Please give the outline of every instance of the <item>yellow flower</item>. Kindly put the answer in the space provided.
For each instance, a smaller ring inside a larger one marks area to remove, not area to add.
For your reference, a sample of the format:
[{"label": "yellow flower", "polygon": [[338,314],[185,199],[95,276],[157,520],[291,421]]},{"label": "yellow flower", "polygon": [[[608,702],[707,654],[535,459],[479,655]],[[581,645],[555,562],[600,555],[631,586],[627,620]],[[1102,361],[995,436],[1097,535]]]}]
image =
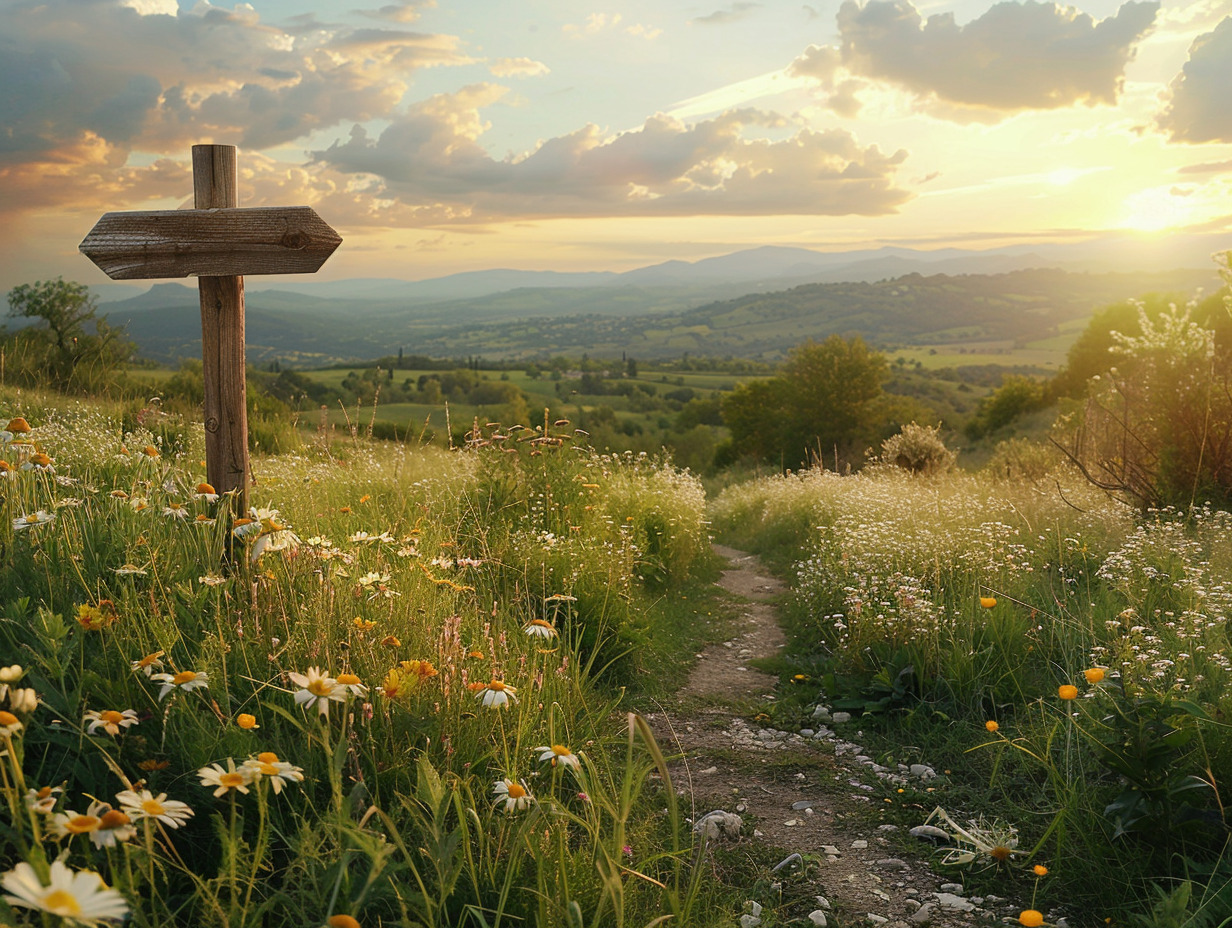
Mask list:
[{"label": "yellow flower", "polygon": [[1071,700],[1076,699],[1078,695],[1078,691],[1076,687],[1072,685],[1067,684],[1059,687],[1058,690],[1058,696],[1063,700]]},{"label": "yellow flower", "polygon": [[402,669],[405,673],[416,676],[416,683],[422,683],[429,679],[438,675],[438,672],[431,662],[426,660],[411,660],[399,662]]},{"label": "yellow flower", "polygon": [[84,630],[89,631],[101,630],[118,622],[119,616],[112,601],[108,599],[101,600],[97,605],[83,604],[78,607],[76,616],[78,623]]},{"label": "yellow flower", "polygon": [[990,609],[996,606],[998,600],[994,597],[988,596],[981,596],[979,600],[980,604],[983,608]]},{"label": "yellow flower", "polygon": [[382,684],[378,689],[378,692],[387,698],[393,699],[397,697],[401,691],[405,683],[405,679],[402,673],[397,669],[390,669],[386,675]]},{"label": "yellow flower", "polygon": [[1043,914],[1036,910],[1029,909],[1021,912],[1018,921],[1025,928],[1040,928],[1044,923]]},{"label": "yellow flower", "polygon": [[238,727],[244,730],[252,730],[260,727],[252,714],[242,713],[237,716],[236,720]]},{"label": "yellow flower", "polygon": [[1084,676],[1087,682],[1093,685],[1102,682],[1107,672],[1102,668],[1096,667],[1084,670]]},{"label": "yellow flower", "polygon": [[988,720],[985,724],[986,730],[991,733],[996,733],[999,729],[999,724],[994,720]]},{"label": "yellow flower", "polygon": [[356,629],[361,632],[367,632],[374,628],[376,624],[374,621],[366,620],[358,616],[353,619],[353,624]]},{"label": "yellow flower", "polygon": [[1037,876],[1042,877],[1047,875],[1049,871],[1045,866],[1036,864],[1033,868],[1033,871]]},{"label": "yellow flower", "polygon": [[401,641],[396,635],[387,635],[381,642],[382,645],[391,648],[397,648],[401,646]]}]

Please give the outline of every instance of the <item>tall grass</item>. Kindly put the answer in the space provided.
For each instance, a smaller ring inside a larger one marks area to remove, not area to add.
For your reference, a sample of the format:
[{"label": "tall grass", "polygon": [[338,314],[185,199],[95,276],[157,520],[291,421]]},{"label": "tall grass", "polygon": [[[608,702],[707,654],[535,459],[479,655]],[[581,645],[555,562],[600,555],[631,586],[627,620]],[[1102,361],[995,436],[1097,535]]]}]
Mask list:
[{"label": "tall grass", "polygon": [[[731,907],[722,887],[701,881],[697,853],[681,819],[662,753],[641,718],[619,712],[620,688],[641,666],[628,630],[665,582],[691,576],[708,552],[700,485],[692,478],[650,458],[598,455],[572,444],[566,424],[479,433],[459,452],[357,441],[254,460],[253,512],[233,513],[203,487],[202,432],[180,421],[156,432],[124,423],[115,409],[7,394],[0,422],[22,415],[33,431],[9,430],[1,456],[11,466],[0,479],[0,611],[2,779],[9,814],[0,824],[0,868],[12,906],[0,902],[0,921],[35,925],[72,912],[58,888],[66,873],[97,872],[111,889],[67,887],[74,905],[128,908],[135,925],[472,925],[641,925],[669,913],[679,924],[720,924]],[[169,807],[181,801],[192,811],[159,819],[123,792]]]},{"label": "tall grass", "polygon": [[1228,513],[1210,509],[1140,513],[1105,496],[1062,467],[1037,482],[961,473],[922,479],[889,467],[847,477],[817,471],[760,480],[725,490],[712,509],[718,532],[792,561],[792,625],[800,647],[819,656],[827,689],[818,696],[838,706],[888,715],[880,727],[888,743],[930,744],[929,763],[952,768],[967,814],[1016,819],[1023,841],[1011,858],[1048,864],[1052,874],[1040,887],[1041,898],[1111,916],[1148,905],[1153,881],[1168,895],[1183,880],[1200,888],[1187,903],[1205,919],[1232,915],[1232,872],[1226,856],[1226,784],[1232,781],[1232,743],[1225,720],[1232,709],[1227,633],[1232,577]]}]

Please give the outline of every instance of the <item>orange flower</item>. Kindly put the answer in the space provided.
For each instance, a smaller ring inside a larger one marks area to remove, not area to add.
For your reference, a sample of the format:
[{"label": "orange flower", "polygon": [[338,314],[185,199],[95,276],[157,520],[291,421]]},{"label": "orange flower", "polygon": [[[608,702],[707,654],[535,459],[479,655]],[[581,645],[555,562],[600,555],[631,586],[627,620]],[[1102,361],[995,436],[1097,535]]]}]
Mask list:
[{"label": "orange flower", "polygon": [[1047,875],[1048,871],[1047,867],[1038,864],[1033,867],[1033,871],[1037,876],[1042,877]]},{"label": "orange flower", "polygon": [[244,730],[252,730],[258,728],[257,720],[252,714],[242,713],[237,716],[236,720],[237,726]]},{"label": "orange flower", "polygon": [[1078,695],[1078,691],[1075,686],[1067,684],[1068,685],[1063,685],[1058,688],[1058,696],[1063,700],[1071,700],[1076,699]]},{"label": "orange flower", "polygon": [[1100,683],[1105,678],[1106,672],[1103,668],[1096,667],[1084,670],[1084,676],[1087,682],[1093,685]]},{"label": "orange flower", "polygon": [[158,449],[150,445],[148,445],[143,448],[143,453],[146,457],[153,458],[161,457]]},{"label": "orange flower", "polygon": [[31,428],[26,420],[22,417],[16,417],[8,421],[6,430],[14,434],[31,432]]},{"label": "orange flower", "polygon": [[999,724],[994,720],[989,720],[985,722],[985,726],[986,730],[990,733],[996,733],[999,729]]},{"label": "orange flower", "polygon": [[381,642],[382,645],[391,648],[397,648],[401,646],[401,641],[396,635],[387,635]]},{"label": "orange flower", "polygon": [[1044,923],[1043,914],[1036,910],[1029,909],[1021,912],[1018,921],[1025,928],[1040,928]]},{"label": "orange flower", "polygon": [[431,662],[426,660],[412,660],[408,661],[402,661],[400,665],[403,671],[416,677],[416,682],[421,683],[430,678],[438,675],[438,672]]},{"label": "orange flower", "polygon": [[335,914],[328,917],[328,925],[332,928],[361,928],[360,923],[352,916],[345,914]]},{"label": "orange flower", "polygon": [[997,598],[990,596],[981,596],[979,599],[980,604],[983,608],[990,609],[997,605]]}]

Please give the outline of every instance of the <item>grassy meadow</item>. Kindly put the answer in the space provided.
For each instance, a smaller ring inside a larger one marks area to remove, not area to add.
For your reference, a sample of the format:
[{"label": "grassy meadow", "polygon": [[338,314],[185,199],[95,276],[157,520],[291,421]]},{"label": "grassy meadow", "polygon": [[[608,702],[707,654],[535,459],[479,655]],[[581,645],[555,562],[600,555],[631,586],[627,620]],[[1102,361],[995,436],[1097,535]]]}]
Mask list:
[{"label": "grassy meadow", "polygon": [[631,708],[680,680],[680,653],[692,653],[713,633],[692,590],[712,572],[701,485],[688,474],[646,456],[602,456],[574,444],[566,423],[478,436],[460,450],[352,440],[254,460],[253,509],[235,514],[204,485],[201,429],[151,408],[126,432],[118,408],[9,391],[4,400],[0,597],[0,787],[0,871],[13,906],[0,901],[0,921],[7,925],[75,924],[128,915],[133,925],[646,925],[667,914],[680,924],[726,924],[741,904],[703,865],[651,730]]},{"label": "grassy meadow", "polygon": [[916,476],[894,467],[874,467],[852,477],[817,471],[767,478],[725,488],[711,510],[720,539],[759,552],[793,581],[789,623],[796,643],[783,675],[820,684],[793,687],[794,705],[779,705],[782,724],[802,724],[816,701],[856,714],[881,764],[926,763],[945,773],[931,789],[905,798],[887,789],[884,801],[903,826],[919,825],[936,805],[966,831],[962,872],[969,888],[1019,901],[1024,909],[1064,911],[1072,924],[1221,925],[1232,915],[1232,874],[1225,809],[1232,781],[1231,682],[1227,624],[1232,598],[1232,515],[1208,508],[1138,512],[1093,489],[1074,472],[1056,463],[1015,469],[1002,459],[983,472]]}]

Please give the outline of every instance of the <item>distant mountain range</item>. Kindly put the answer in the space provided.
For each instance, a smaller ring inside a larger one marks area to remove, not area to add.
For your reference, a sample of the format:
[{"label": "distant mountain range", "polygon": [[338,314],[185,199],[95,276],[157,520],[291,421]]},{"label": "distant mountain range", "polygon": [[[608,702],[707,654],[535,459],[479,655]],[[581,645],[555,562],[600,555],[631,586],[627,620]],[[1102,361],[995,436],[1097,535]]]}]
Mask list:
[{"label": "distant mountain range", "polygon": [[[963,294],[988,289],[964,280],[974,274],[1005,296],[1031,281],[1031,303],[1047,302],[1047,326],[1148,290],[1182,291],[1218,283],[1213,263],[1194,270],[1149,275],[1091,274],[1111,262],[1105,249],[1040,244],[976,252],[953,248],[925,251],[894,247],[831,253],[771,245],[693,262],[671,261],[622,273],[491,270],[461,273],[428,280],[364,279],[325,282],[307,278],[247,278],[247,338],[251,360],[279,358],[288,363],[313,364],[374,357],[404,349],[407,353],[530,357],[559,353],[636,351],[639,357],[679,355],[680,339],[664,337],[658,346],[646,332],[666,333],[681,325],[708,330],[686,339],[691,352],[774,356],[808,336],[823,337],[833,331],[891,342],[912,341],[953,326],[934,324],[940,317],[963,317],[961,308],[949,313],[930,295],[924,322],[917,302],[885,299],[908,276],[939,281]],[[200,337],[196,288],[189,283],[157,283],[144,292],[127,284],[99,287],[100,309],[113,324],[125,325],[145,355],[164,360],[199,355]],[[792,324],[772,323],[756,337],[745,320],[742,334],[719,334],[727,315],[720,305],[733,302],[781,315],[788,304],[800,310]],[[1015,324],[998,322],[994,316],[964,324],[969,338],[1003,337]],[[1172,255],[1142,256],[1140,267],[1127,249],[1119,266],[1147,270]],[[829,307],[821,313],[803,307],[810,302]],[[1012,299],[998,311],[1013,317]],[[933,292],[915,282],[907,292]],[[995,293],[977,297],[999,306]],[[1036,276],[1016,276],[1031,269]]]}]

